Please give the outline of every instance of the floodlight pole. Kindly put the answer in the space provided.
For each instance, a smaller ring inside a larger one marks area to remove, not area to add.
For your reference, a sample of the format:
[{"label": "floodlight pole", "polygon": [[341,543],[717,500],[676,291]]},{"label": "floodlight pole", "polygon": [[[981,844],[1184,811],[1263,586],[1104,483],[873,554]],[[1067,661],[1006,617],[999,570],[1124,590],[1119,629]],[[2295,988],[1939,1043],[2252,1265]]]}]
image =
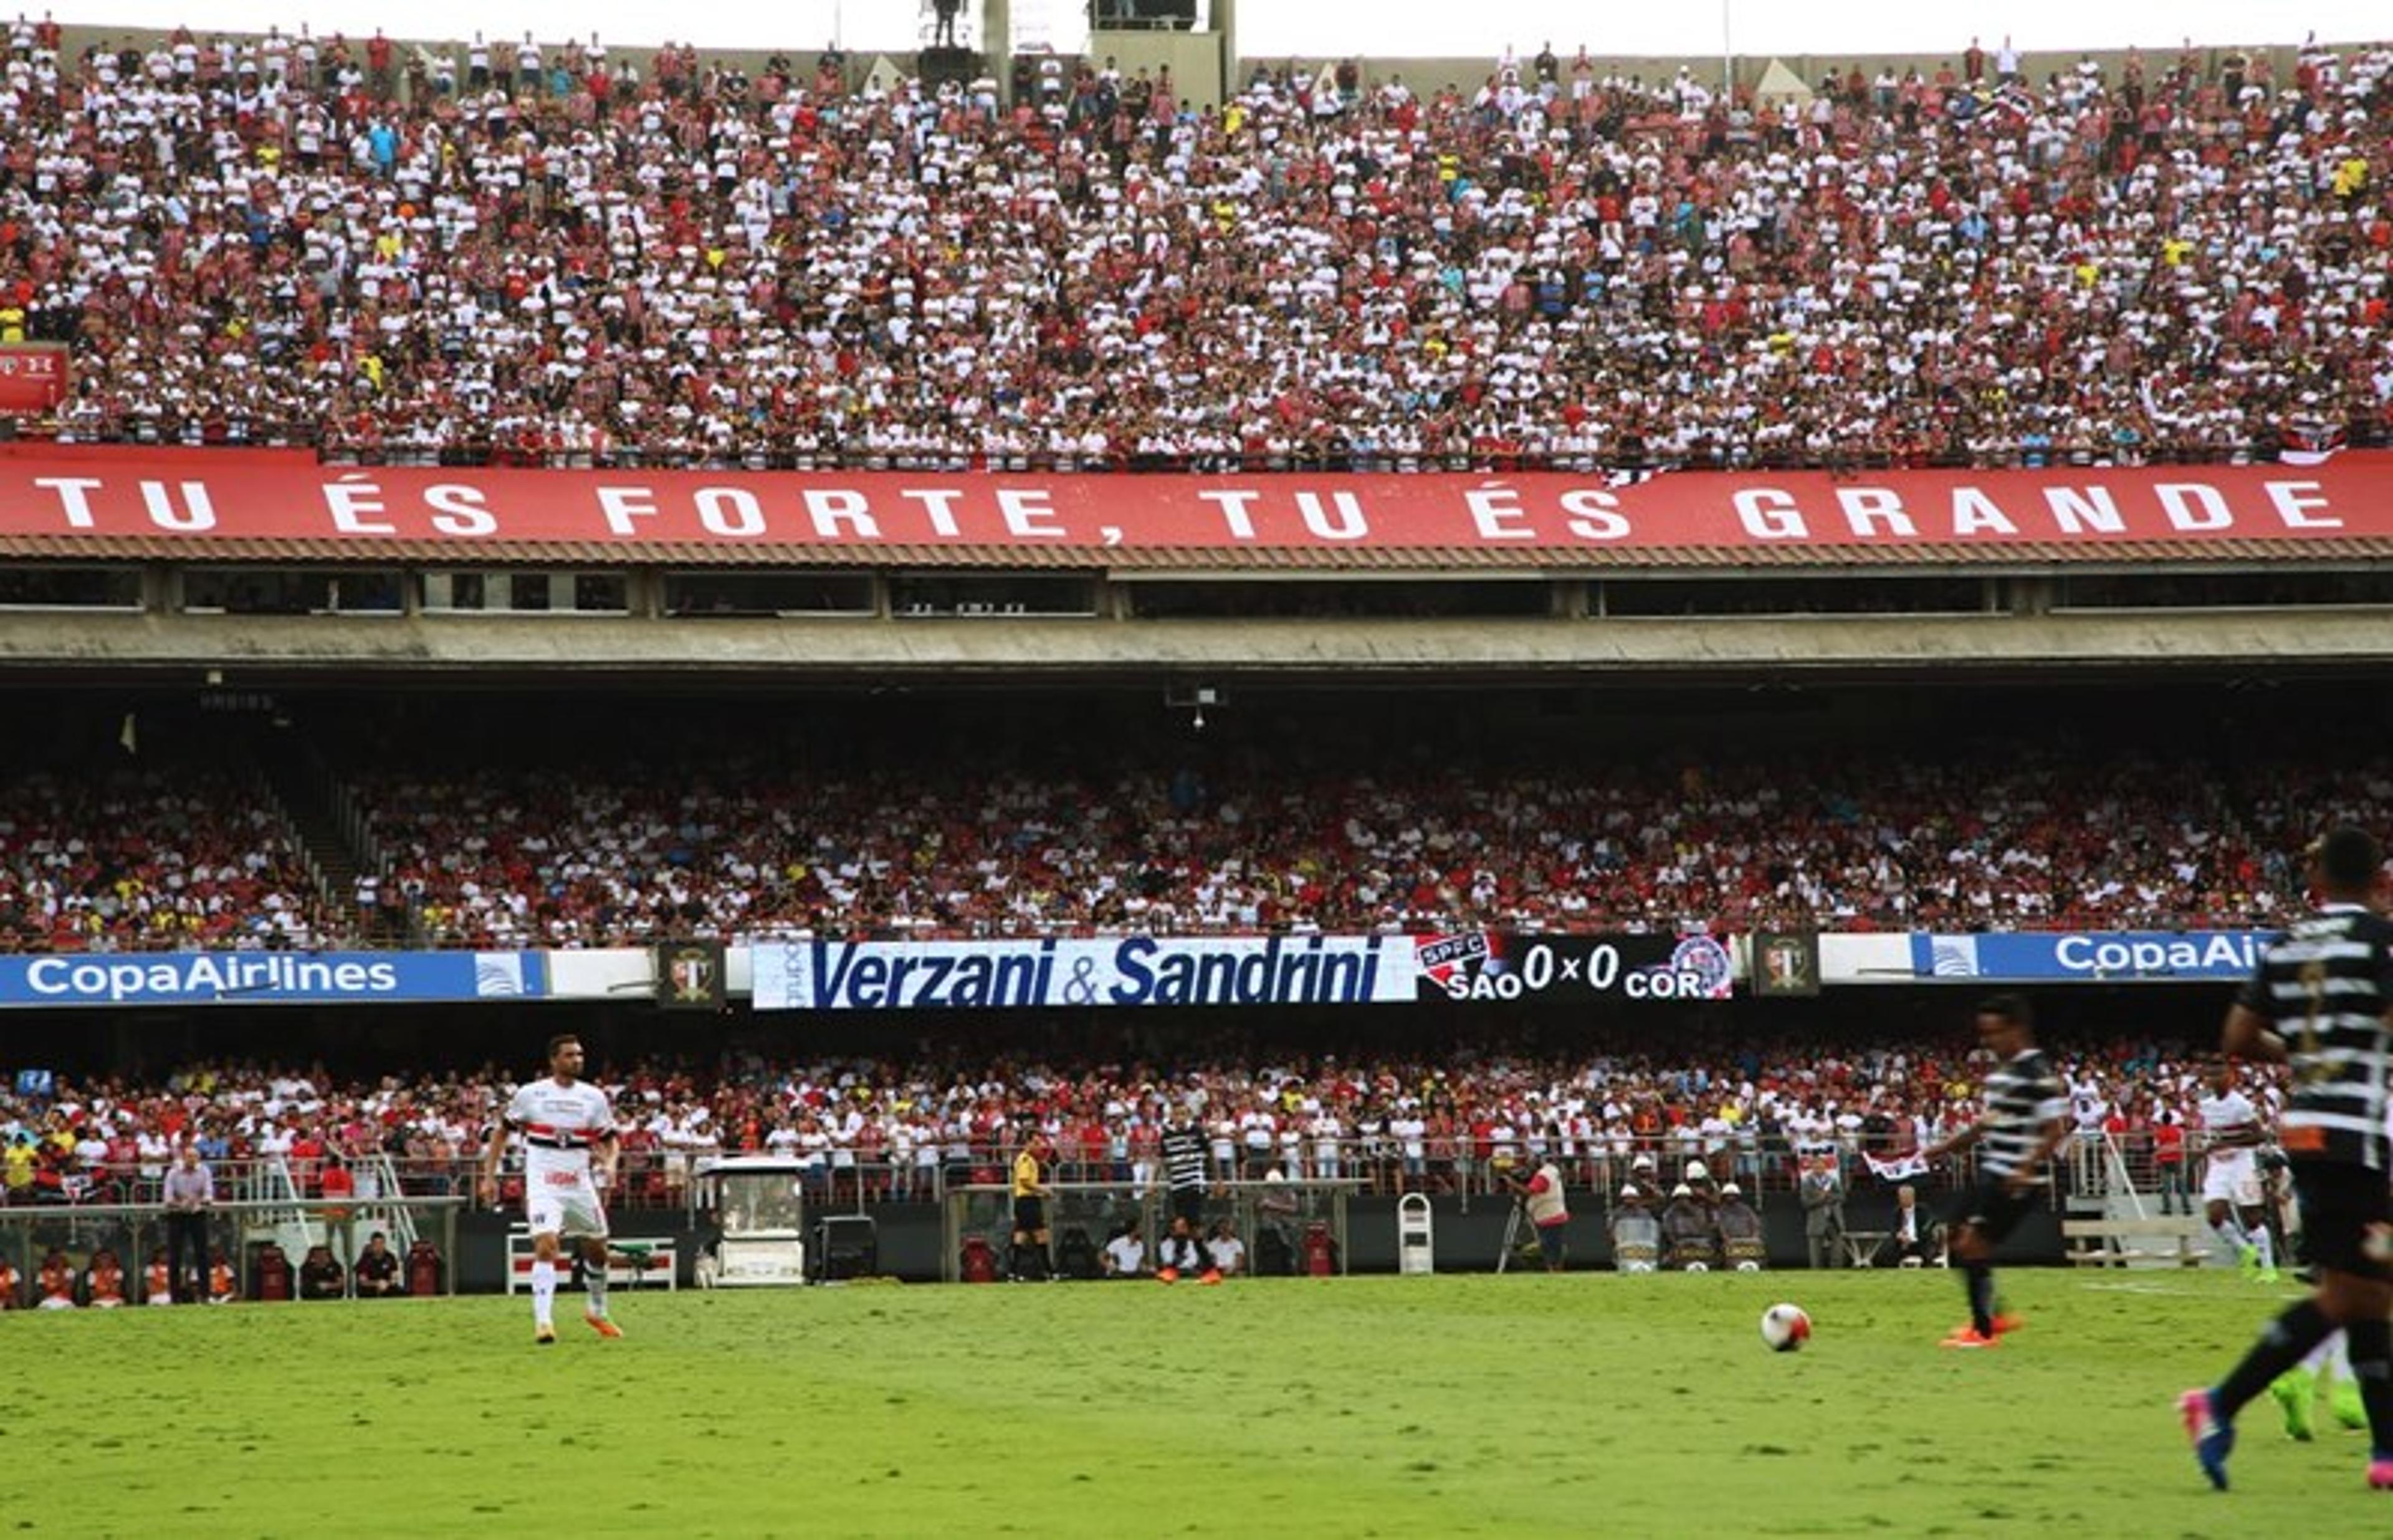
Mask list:
[{"label": "floodlight pole", "polygon": [[1723,60],[1722,93],[1723,105],[1733,106],[1733,73],[1732,34],[1732,13],[1733,0],[1721,0]]}]

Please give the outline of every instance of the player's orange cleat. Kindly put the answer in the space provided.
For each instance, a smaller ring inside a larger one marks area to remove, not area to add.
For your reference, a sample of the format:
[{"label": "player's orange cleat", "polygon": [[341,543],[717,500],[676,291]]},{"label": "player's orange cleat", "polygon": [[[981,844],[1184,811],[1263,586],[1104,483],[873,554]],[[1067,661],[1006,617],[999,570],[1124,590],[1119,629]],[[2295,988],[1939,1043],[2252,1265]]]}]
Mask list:
[{"label": "player's orange cleat", "polygon": [[2000,1337],[1981,1335],[1972,1325],[1961,1327],[1942,1340],[1940,1346],[1948,1349],[1965,1349],[1968,1350],[1992,1349],[1998,1345]]},{"label": "player's orange cleat", "polygon": [[542,1323],[535,1325],[535,1345],[540,1346],[554,1345],[556,1339],[556,1331],[552,1325]]},{"label": "player's orange cleat", "polygon": [[1210,1269],[1200,1276],[1199,1281],[1201,1285],[1217,1286],[1223,1282],[1223,1275],[1217,1270]]},{"label": "player's orange cleat", "polygon": [[1179,1272],[1175,1269],[1169,1266],[1158,1270],[1156,1275],[1158,1281],[1167,1285],[1175,1283],[1179,1277]]},{"label": "player's orange cleat", "polygon": [[1998,1313],[1994,1318],[1994,1334],[1999,1337],[2023,1329],[2028,1324],[2023,1317],[2009,1313]]},{"label": "player's orange cleat", "polygon": [[585,1313],[584,1320],[600,1338],[612,1339],[622,1338],[623,1332],[610,1318],[594,1313]]}]

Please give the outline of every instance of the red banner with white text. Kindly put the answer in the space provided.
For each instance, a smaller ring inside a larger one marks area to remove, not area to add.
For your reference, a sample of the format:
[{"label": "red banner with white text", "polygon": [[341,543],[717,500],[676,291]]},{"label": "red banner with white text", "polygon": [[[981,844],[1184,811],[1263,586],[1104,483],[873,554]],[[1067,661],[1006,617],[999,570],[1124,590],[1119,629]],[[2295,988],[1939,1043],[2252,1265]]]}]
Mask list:
[{"label": "red banner with white text", "polygon": [[1667,473],[1639,480],[1596,474],[1195,475],[359,468],[322,464],[302,450],[129,449],[30,443],[0,446],[0,536],[19,551],[142,537],[151,544],[305,540],[314,555],[399,544],[476,550],[558,544],[619,548],[628,561],[655,547],[715,548],[786,561],[1079,560],[1092,568],[1180,556],[1384,565],[1404,555],[1601,565],[1610,553],[1639,553],[1645,563],[1679,552],[1846,564],[1894,557],[1959,559],[2033,548],[2036,559],[2111,559],[2160,547],[2183,559],[2251,559],[2260,548],[2393,539],[2393,452],[2346,452],[2322,464],[1872,473]]},{"label": "red banner with white text", "polygon": [[71,379],[70,353],[62,344],[0,344],[0,416],[47,416],[66,397]]}]

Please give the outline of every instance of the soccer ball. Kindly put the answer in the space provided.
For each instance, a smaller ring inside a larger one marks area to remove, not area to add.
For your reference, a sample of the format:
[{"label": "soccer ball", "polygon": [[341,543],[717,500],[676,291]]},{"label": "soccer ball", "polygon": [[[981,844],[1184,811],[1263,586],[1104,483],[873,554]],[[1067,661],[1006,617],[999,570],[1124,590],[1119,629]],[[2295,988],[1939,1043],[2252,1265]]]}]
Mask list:
[{"label": "soccer ball", "polygon": [[1811,1322],[1807,1312],[1795,1304],[1782,1302],[1772,1306],[1762,1313],[1759,1324],[1760,1334],[1766,1345],[1773,1351],[1785,1352],[1799,1350],[1811,1335]]}]

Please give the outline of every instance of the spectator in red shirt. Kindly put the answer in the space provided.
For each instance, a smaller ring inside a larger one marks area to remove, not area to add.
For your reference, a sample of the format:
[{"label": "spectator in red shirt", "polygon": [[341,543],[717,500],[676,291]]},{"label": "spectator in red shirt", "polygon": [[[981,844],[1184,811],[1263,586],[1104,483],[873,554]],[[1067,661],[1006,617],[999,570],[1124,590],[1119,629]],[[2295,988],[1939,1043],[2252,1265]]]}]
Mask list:
[{"label": "spectator in red shirt", "polygon": [[2151,1129],[2153,1167],[2164,1217],[2173,1211],[2189,1215],[2192,1212],[2188,1177],[2184,1119],[2177,1110],[2164,1107],[2155,1114]]}]

